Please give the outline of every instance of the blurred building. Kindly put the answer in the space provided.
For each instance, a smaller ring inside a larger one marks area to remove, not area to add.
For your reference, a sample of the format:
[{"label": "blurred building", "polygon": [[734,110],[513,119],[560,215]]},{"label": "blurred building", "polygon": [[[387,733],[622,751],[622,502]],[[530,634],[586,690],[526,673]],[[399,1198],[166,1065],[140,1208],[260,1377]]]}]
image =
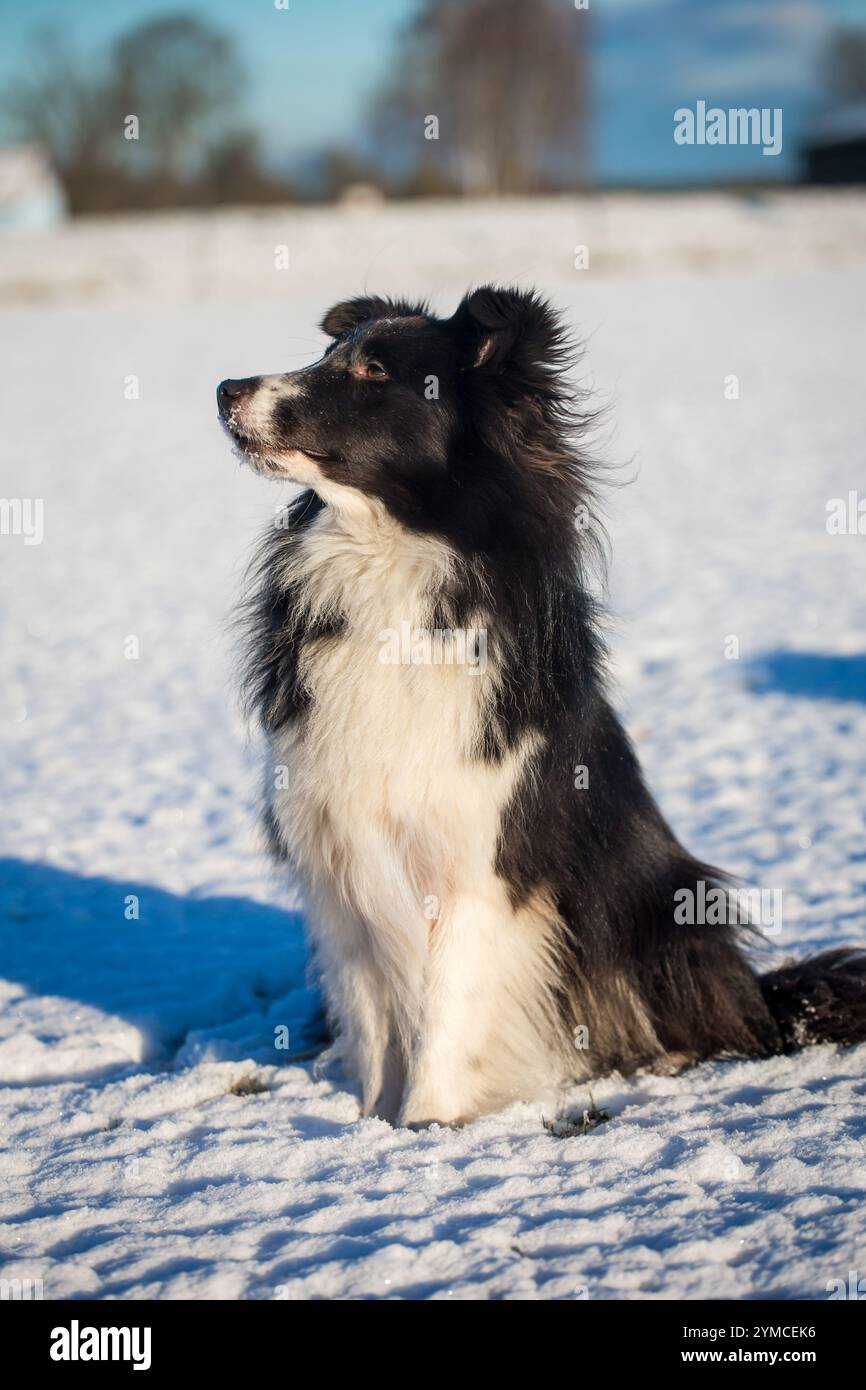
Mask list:
[{"label": "blurred building", "polygon": [[802,147],[805,177],[808,182],[823,184],[849,184],[866,183],[866,100],[848,105],[826,114],[814,122],[807,132]]},{"label": "blurred building", "polygon": [[45,150],[36,144],[0,148],[0,230],[33,231],[50,228],[63,221],[67,214],[66,200],[62,185]]}]

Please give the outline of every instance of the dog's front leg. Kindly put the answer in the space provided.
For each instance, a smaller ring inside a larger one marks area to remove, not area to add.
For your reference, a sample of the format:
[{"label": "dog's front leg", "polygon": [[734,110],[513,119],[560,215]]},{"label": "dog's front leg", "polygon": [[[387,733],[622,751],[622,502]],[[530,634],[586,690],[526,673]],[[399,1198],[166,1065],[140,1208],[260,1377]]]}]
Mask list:
[{"label": "dog's front leg", "polygon": [[432,927],[420,1027],[410,1066],[398,1123],[419,1128],[433,1122],[458,1126],[509,1095],[509,1048],[503,1033],[504,1015],[513,1014],[515,1004],[506,997],[509,964],[501,955],[508,952],[508,924],[502,922],[502,913],[482,899],[459,897]]},{"label": "dog's front leg", "polygon": [[393,1121],[398,1111],[405,1078],[402,1054],[397,1040],[391,1001],[384,977],[374,958],[367,924],[344,905],[334,893],[319,891],[312,907],[312,925],[326,1002],[339,1030],[337,1053],[344,1057],[348,1068],[361,1082],[362,1113]]}]

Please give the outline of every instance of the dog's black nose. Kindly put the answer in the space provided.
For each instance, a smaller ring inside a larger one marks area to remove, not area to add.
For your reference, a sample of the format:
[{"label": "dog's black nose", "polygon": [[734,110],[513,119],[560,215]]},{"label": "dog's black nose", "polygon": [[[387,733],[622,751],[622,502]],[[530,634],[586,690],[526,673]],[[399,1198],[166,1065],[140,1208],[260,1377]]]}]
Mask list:
[{"label": "dog's black nose", "polygon": [[247,393],[250,389],[250,379],[224,379],[217,387],[217,399],[219,408],[226,411],[235,400]]}]

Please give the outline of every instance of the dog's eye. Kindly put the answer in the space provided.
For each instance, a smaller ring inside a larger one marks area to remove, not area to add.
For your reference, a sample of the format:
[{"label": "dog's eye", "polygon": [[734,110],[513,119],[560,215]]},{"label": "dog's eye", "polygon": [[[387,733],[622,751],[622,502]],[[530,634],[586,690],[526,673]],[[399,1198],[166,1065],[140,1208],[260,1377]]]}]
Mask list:
[{"label": "dog's eye", "polygon": [[375,360],[371,360],[359,365],[357,369],[357,374],[368,380],[384,380],[388,378],[388,372],[381,362]]}]

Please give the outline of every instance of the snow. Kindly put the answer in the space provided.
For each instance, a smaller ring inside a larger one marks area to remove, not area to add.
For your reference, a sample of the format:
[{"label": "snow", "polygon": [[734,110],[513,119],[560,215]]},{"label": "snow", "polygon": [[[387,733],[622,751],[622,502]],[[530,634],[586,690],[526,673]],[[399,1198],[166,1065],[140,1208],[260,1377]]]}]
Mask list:
[{"label": "snow", "polygon": [[[46,1298],[818,1298],[866,1260],[866,1048],[704,1066],[679,1077],[610,1078],[449,1131],[404,1132],[358,1116],[357,1096],[331,1061],[310,1059],[322,1036],[293,888],[272,878],[256,837],[258,742],[236,715],[230,619],[251,541],[285,493],[238,469],[214,422],[213,386],[220,377],[290,367],[316,352],[318,317],[344,291],[426,289],[447,309],[462,286],[493,275],[542,284],[589,338],[583,373],[610,407],[597,450],[618,465],[604,496],[613,553],[609,600],[617,698],[666,812],[692,850],[783,896],[782,931],[767,938],[767,960],[845,941],[863,942],[866,875],[866,535],[828,535],[827,502],[862,487],[863,258],[863,195],[826,195],[758,208],[733,200],[631,201],[592,210],[599,267],[572,270],[576,225],[591,214],[560,199],[532,206],[369,210],[286,214],[292,227],[307,219],[303,257],[286,272],[231,267],[281,238],[257,214],[93,222],[11,247],[2,271],[3,497],[44,499],[44,541],[0,535],[4,563],[0,1007],[2,1277],[42,1278]],[[542,1122],[593,1103],[611,1118],[586,1134],[558,1139]],[[233,249],[215,285],[206,276],[211,238]],[[95,291],[87,267],[103,265],[105,282]],[[189,281],[197,243],[206,271]],[[705,246],[704,269],[687,249]]]},{"label": "snow", "polygon": [[464,291],[469,279],[512,280],[517,276],[548,284],[574,280],[575,261],[588,256],[591,272],[645,271],[700,272],[708,268],[844,266],[861,262],[866,230],[866,201],[859,190],[765,189],[734,197],[722,192],[702,191],[673,195],[639,192],[529,199],[400,202],[382,206],[374,203],[226,210],[206,215],[183,212],[77,219],[65,228],[39,237],[5,234],[0,262],[0,302],[93,300],[109,303],[248,300],[252,296],[279,298],[293,306],[299,289],[332,299],[374,284],[388,290],[397,272],[402,291],[425,296]]}]

